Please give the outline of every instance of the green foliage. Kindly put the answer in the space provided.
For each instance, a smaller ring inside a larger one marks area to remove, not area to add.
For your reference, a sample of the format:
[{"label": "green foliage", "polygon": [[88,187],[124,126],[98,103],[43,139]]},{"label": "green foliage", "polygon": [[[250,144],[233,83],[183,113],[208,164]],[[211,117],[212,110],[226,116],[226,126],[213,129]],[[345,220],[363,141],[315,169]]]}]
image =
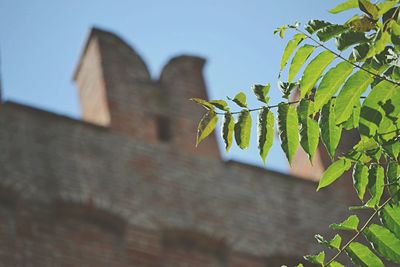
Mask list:
[{"label": "green foliage", "polygon": [[[257,140],[259,153],[264,164],[274,140],[274,125],[276,116],[281,146],[290,164],[300,144],[311,160],[316,152],[320,138],[333,162],[326,170],[320,179],[317,190],[327,187],[337,180],[354,165],[352,172],[353,187],[361,203],[348,209],[353,210],[363,209],[372,214],[364,223],[354,213],[341,223],[329,225],[335,231],[350,231],[355,234],[351,239],[342,241],[342,237],[337,234],[330,240],[326,240],[320,234],[315,236],[319,243],[337,253],[331,258],[326,260],[325,250],[318,254],[305,256],[306,261],[322,266],[339,267],[343,265],[336,260],[344,251],[357,266],[384,266],[381,257],[391,262],[400,263],[400,98],[400,2],[391,0],[372,1],[366,0],[349,0],[329,10],[333,14],[356,9],[356,13],[341,25],[319,20],[310,20],[302,31],[300,24],[283,26],[273,31],[283,38],[286,31],[296,32],[287,43],[281,59],[278,80],[279,88],[282,92],[282,101],[272,105],[269,104],[270,85],[253,85],[252,90],[256,99],[261,103],[261,107],[249,108],[247,104],[247,95],[243,92],[238,93],[232,100],[240,109],[233,112],[224,100],[204,100],[196,98],[191,100],[208,110],[199,123],[196,145],[198,144],[214,130],[218,120],[217,116],[222,115],[221,135],[228,153],[234,137],[239,148],[246,149],[249,145],[252,125],[251,112],[258,111],[257,129]],[[348,151],[337,151],[343,129],[357,131],[361,140]],[[369,241],[370,246],[363,245],[355,240],[363,236]],[[287,81],[282,80],[282,71],[288,74]],[[331,41],[336,43],[336,49],[332,49]],[[381,222],[374,220],[378,214]],[[274,114],[273,108],[277,108],[277,114]],[[303,74],[298,72],[304,68]],[[234,124],[234,116],[238,118]],[[299,75],[302,79],[296,80]]]}]

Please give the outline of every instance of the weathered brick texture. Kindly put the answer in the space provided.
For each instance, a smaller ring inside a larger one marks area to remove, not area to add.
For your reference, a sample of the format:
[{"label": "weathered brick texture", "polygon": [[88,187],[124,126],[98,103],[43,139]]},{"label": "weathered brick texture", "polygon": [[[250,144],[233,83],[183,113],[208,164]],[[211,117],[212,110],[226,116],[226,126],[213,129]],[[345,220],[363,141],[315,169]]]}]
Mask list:
[{"label": "weathered brick texture", "polygon": [[[347,217],[346,205],[354,198],[348,191],[327,189],[320,193],[315,192],[315,183],[240,163],[221,161],[215,137],[208,138],[198,149],[194,149],[195,126],[203,111],[186,100],[191,97],[207,97],[202,72],[204,60],[196,57],[184,56],[172,59],[163,70],[159,80],[152,80],[143,61],[127,44],[113,34],[95,29],[90,35],[75,76],[80,92],[83,122],[9,102],[0,105],[0,266],[172,266],[230,266],[234,267],[265,266],[279,266],[284,263],[295,264],[303,254],[315,252],[317,246],[313,239],[315,233],[328,234],[328,224]],[[160,122],[170,127],[168,135],[161,133]]]}]

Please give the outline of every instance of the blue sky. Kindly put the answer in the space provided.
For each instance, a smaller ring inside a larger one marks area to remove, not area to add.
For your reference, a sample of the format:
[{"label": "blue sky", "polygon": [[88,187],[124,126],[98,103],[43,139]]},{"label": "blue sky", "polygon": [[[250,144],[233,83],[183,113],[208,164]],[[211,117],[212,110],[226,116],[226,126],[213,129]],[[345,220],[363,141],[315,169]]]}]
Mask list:
[{"label": "blue sky", "polygon": [[[126,0],[71,0],[65,1],[43,0],[28,1],[24,0],[0,0],[0,39],[1,67],[4,98],[44,109],[79,119],[79,109],[76,89],[71,80],[72,75],[89,29],[94,26],[113,31],[133,45],[146,61],[154,77],[158,77],[160,70],[170,57],[184,53],[204,56],[207,60],[205,73],[209,94],[212,98],[224,98],[242,90],[250,93],[251,84],[271,82],[272,103],[279,101],[280,94],[276,86],[280,57],[286,42],[273,35],[273,29],[281,25],[297,21],[306,22],[311,19],[343,20],[347,15],[334,16],[326,12],[340,1],[305,0],[255,1],[224,0],[218,1],[204,0],[200,1],[176,0],[162,1],[148,0],[144,1]],[[254,135],[250,150],[244,152],[234,148],[227,157],[236,159],[257,165],[261,165],[257,150]],[[287,172],[287,163],[276,142],[267,160],[267,168]],[[249,102],[251,107],[258,106],[257,102],[252,98]]]}]

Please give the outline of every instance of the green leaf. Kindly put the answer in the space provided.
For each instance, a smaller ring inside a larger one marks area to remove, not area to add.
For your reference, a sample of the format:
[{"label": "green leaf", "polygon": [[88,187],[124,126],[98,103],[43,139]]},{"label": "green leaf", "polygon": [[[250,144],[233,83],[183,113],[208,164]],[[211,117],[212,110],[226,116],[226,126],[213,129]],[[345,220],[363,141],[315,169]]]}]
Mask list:
[{"label": "green leaf", "polygon": [[373,20],[366,16],[361,16],[363,17],[358,17],[355,19],[351,20],[348,24],[349,27],[353,30],[357,32],[368,32],[375,28],[376,26],[375,22]]},{"label": "green leaf", "polygon": [[379,18],[379,9],[376,5],[372,3],[368,0],[359,0],[359,6],[360,10],[361,10],[367,14],[372,18],[376,20],[377,19]]},{"label": "green leaf", "polygon": [[336,234],[330,241],[325,240],[321,235],[317,234],[315,237],[318,243],[328,246],[330,248],[340,250],[341,242],[342,239],[341,239],[340,235]]},{"label": "green leaf", "polygon": [[359,70],[359,71],[350,76],[343,86],[336,100],[335,110],[336,118],[336,124],[342,123],[348,120],[352,113],[354,105],[355,106],[361,95],[367,88],[369,84],[373,82],[373,79],[370,74],[369,74],[363,70]]},{"label": "green leaf", "polygon": [[355,215],[350,215],[346,220],[339,224],[331,224],[329,227],[334,230],[338,230],[353,231],[358,231],[359,218]]},{"label": "green leaf", "polygon": [[269,83],[264,86],[265,85],[255,85],[252,87],[253,91],[256,96],[258,100],[266,104],[268,104],[269,100],[269,98],[267,95],[270,89],[270,85]]},{"label": "green leaf", "polygon": [[290,40],[285,48],[284,52],[282,56],[280,66],[280,70],[282,70],[286,64],[291,55],[296,47],[298,46],[300,42],[306,38],[307,37],[303,34],[298,34],[294,35],[293,39]]},{"label": "green leaf", "polygon": [[393,1],[389,0],[391,1],[385,1],[378,4],[378,8],[379,10],[378,15],[380,16],[384,14],[388,11],[395,5],[397,5],[395,4],[399,2],[395,0]]},{"label": "green leaf", "polygon": [[346,49],[351,46],[358,44],[362,44],[368,42],[369,40],[370,39],[365,36],[365,33],[361,32],[350,31],[346,31],[336,38],[336,45],[338,49],[338,50],[342,51]]},{"label": "green leaf", "polygon": [[274,135],[274,115],[268,108],[264,107],[259,113],[258,124],[258,131],[257,135],[258,141],[258,147],[260,154],[261,157],[265,165],[266,158],[271,147],[273,143]]},{"label": "green leaf", "polygon": [[350,117],[347,121],[343,123],[343,128],[347,130],[358,128],[359,124],[360,116],[361,106],[359,101],[356,101],[356,103],[354,107],[353,108],[352,113]]},{"label": "green leaf", "polygon": [[218,119],[217,115],[216,114],[213,110],[209,110],[202,118],[198,126],[196,145],[197,147],[203,139],[204,140],[214,129],[217,123]]},{"label": "green leaf", "polygon": [[387,167],[387,174],[386,172],[388,183],[390,184],[389,187],[389,192],[392,197],[393,201],[391,201],[397,205],[400,200],[400,179],[399,181],[400,175],[400,165],[396,162],[390,162]]},{"label": "green leaf", "polygon": [[317,191],[329,185],[335,181],[346,171],[350,168],[352,164],[351,161],[344,158],[341,158],[330,165],[324,173],[319,182],[318,186]]},{"label": "green leaf", "polygon": [[251,116],[249,111],[247,110],[242,110],[239,115],[237,123],[236,123],[234,128],[235,138],[237,144],[241,149],[245,149],[248,148],[250,141],[251,126],[252,122]]},{"label": "green leaf", "polygon": [[334,14],[339,13],[345,11],[349,9],[356,8],[358,7],[358,0],[348,0],[338,5],[334,8],[330,10],[329,11],[329,12]]},{"label": "green leaf", "polygon": [[395,263],[400,263],[400,240],[391,232],[386,228],[376,224],[372,224],[363,231],[364,235],[368,241],[372,243],[375,250],[382,256],[388,260]]},{"label": "green leaf", "polygon": [[400,143],[398,139],[396,138],[391,140],[390,140],[383,143],[381,145],[384,151],[391,159],[395,160],[398,158],[400,151]]},{"label": "green leaf", "polygon": [[188,100],[190,100],[202,106],[206,109],[208,110],[212,110],[214,109],[213,105],[208,102],[208,101],[198,98],[191,98]]},{"label": "green leaf", "polygon": [[332,261],[327,267],[346,267],[344,265],[336,261]]},{"label": "green leaf", "polygon": [[349,256],[353,263],[359,266],[364,267],[385,267],[385,266],[378,256],[376,256],[368,247],[357,242],[352,242],[345,250],[346,254]]},{"label": "green leaf", "polygon": [[226,112],[224,115],[221,130],[221,134],[224,141],[225,145],[226,152],[228,152],[232,144],[234,128],[234,119],[231,113],[230,112]]},{"label": "green leaf", "polygon": [[400,238],[400,206],[394,206],[386,205],[384,209],[380,211],[379,215],[383,225],[387,228],[398,238]]},{"label": "green leaf", "polygon": [[243,92],[239,92],[233,99],[229,98],[228,99],[233,101],[234,102],[239,106],[243,108],[247,108],[247,105],[246,96]]},{"label": "green leaf", "polygon": [[323,251],[321,252],[317,255],[308,255],[304,256],[304,260],[305,259],[310,262],[316,264],[318,264],[322,266],[324,265],[325,256],[325,252]]},{"label": "green leaf", "polygon": [[353,185],[355,189],[360,200],[362,201],[364,198],[365,193],[368,182],[368,167],[360,163],[357,163],[354,165],[352,177],[353,179]]},{"label": "green leaf", "polygon": [[288,27],[288,25],[284,25],[280,27],[275,29],[273,32],[274,34],[279,33],[280,38],[282,38],[283,40],[285,32]]},{"label": "green leaf", "polygon": [[304,150],[308,155],[311,162],[317,149],[319,141],[319,131],[318,122],[311,118],[310,115],[312,115],[314,109],[313,106],[313,102],[309,100],[303,99],[300,103],[297,109],[298,114],[301,125],[300,132],[300,143]]},{"label": "green leaf", "polygon": [[344,32],[348,29],[346,26],[334,24],[332,25],[326,26],[326,27],[318,31],[317,34],[318,37],[321,42],[325,42],[334,37],[335,37]]},{"label": "green leaf", "polygon": [[308,22],[305,27],[306,31],[310,33],[311,34],[324,28],[330,25],[332,25],[332,23],[320,20],[312,20]]},{"label": "green leaf", "polygon": [[314,113],[318,112],[331,98],[338,90],[341,85],[343,84],[347,77],[351,74],[353,70],[353,66],[345,61],[338,64],[334,67],[330,69],[324,76],[316,91],[315,98]]},{"label": "green leaf", "polygon": [[287,157],[289,164],[291,164],[293,157],[297,150],[299,142],[299,138],[298,119],[296,109],[290,105],[285,103],[280,103],[278,106],[278,130],[281,141],[281,146]]},{"label": "green leaf", "polygon": [[288,80],[289,83],[293,81],[294,78],[304,63],[309,57],[315,49],[315,46],[309,45],[307,44],[299,48],[292,59],[289,71]]},{"label": "green leaf", "polygon": [[359,128],[360,134],[366,136],[371,137],[375,136],[375,135],[382,120],[385,115],[385,112],[382,107],[383,104],[392,99],[394,94],[399,94],[399,91],[396,85],[390,82],[383,80],[374,87],[365,99],[361,108],[360,117],[360,123]]},{"label": "green leaf", "polygon": [[366,58],[369,58],[374,56],[384,51],[387,45],[390,41],[391,40],[391,36],[389,32],[382,32],[379,34],[379,38],[370,46],[368,53],[367,52]]},{"label": "green leaf", "polygon": [[325,69],[334,59],[335,55],[329,51],[325,50],[318,55],[309,63],[305,69],[300,83],[301,99],[305,97],[313,88]]},{"label": "green leaf", "polygon": [[332,160],[333,159],[337,147],[339,143],[342,131],[342,125],[336,126],[336,119],[334,110],[335,104],[336,99],[331,99],[322,109],[319,120],[319,124],[321,132],[321,137],[324,144]]},{"label": "green leaf", "polygon": [[219,109],[224,111],[228,111],[229,110],[228,103],[227,105],[226,101],[222,100],[211,100],[207,102],[211,103],[210,104]]},{"label": "green leaf", "polygon": [[367,186],[370,193],[372,197],[366,204],[366,206],[371,207],[378,205],[383,194],[384,188],[384,170],[382,166],[376,165],[370,165],[368,179],[368,184]]}]

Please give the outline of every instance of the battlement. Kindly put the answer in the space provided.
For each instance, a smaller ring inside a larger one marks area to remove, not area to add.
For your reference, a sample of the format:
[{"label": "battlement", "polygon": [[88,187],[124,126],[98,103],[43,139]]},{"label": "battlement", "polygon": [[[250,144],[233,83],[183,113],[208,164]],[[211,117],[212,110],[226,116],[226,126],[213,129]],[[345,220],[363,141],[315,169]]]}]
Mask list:
[{"label": "battlement", "polygon": [[198,97],[207,98],[206,88],[203,76],[204,59],[193,56],[181,56],[171,59],[163,69],[160,78],[152,81],[148,68],[143,60],[130,45],[113,33],[94,28],[90,33],[76,70],[74,76],[79,92],[83,120],[92,123],[104,126],[147,142],[154,143],[165,142],[175,149],[185,150],[191,153],[198,153],[216,158],[220,157],[215,137],[211,137],[196,150],[194,144],[198,122],[202,115],[203,111],[188,99],[192,97]]}]

